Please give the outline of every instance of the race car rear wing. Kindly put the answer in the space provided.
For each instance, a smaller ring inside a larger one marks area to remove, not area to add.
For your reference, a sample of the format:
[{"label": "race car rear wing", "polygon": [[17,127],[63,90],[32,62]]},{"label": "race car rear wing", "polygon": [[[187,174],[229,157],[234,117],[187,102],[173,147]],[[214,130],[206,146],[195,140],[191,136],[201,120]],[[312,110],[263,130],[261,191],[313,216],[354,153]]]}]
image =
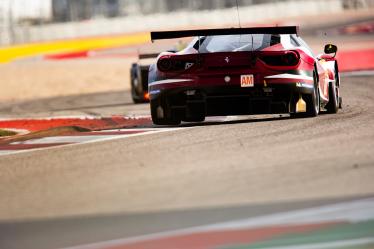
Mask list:
[{"label": "race car rear wing", "polygon": [[146,54],[139,54],[138,57],[140,59],[146,59],[157,58],[160,53],[148,53]]},{"label": "race car rear wing", "polygon": [[207,36],[228,35],[253,34],[297,34],[298,36],[299,30],[299,26],[278,26],[276,27],[262,27],[240,28],[214,29],[187,30],[177,31],[167,31],[151,32],[151,38],[152,42],[156,40],[169,39],[181,38],[186,37]]}]

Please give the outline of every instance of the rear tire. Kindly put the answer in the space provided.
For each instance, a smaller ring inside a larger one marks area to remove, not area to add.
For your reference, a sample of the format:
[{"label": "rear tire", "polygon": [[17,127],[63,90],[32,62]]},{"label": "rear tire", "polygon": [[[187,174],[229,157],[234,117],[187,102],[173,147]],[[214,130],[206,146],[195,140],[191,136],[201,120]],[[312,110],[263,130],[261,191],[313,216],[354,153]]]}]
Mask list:
[{"label": "rear tire", "polygon": [[[329,101],[327,105],[326,106],[327,113],[334,114],[338,112],[339,108],[341,105],[341,99],[338,95],[339,91],[336,81],[329,83]],[[336,78],[339,76],[335,75],[335,79]]]},{"label": "rear tire", "polygon": [[320,96],[318,84],[314,87],[314,90],[312,94],[310,95],[305,95],[305,101],[307,105],[305,116],[308,117],[317,117],[320,111]]},{"label": "rear tire", "polygon": [[183,121],[188,122],[204,122],[206,117],[206,108],[205,103],[195,104],[197,103],[190,105],[187,106],[184,117],[182,119]]},{"label": "rear tire", "polygon": [[178,125],[181,123],[181,119],[179,119],[173,116],[171,111],[167,106],[166,104],[161,101],[157,100],[151,100],[150,102],[151,114],[152,120],[155,125]]},{"label": "rear tire", "polygon": [[145,103],[146,102],[143,98],[142,94],[137,94],[137,89],[136,91],[134,80],[136,79],[132,78],[131,81],[131,95],[133,103],[137,104],[141,103]]}]

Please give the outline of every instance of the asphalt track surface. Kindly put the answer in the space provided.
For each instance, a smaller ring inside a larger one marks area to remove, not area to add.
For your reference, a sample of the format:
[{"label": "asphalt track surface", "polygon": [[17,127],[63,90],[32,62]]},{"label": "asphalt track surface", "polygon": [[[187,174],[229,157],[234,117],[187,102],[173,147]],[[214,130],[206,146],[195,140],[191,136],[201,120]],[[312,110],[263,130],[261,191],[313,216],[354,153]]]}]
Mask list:
[{"label": "asphalt track surface", "polygon": [[[253,217],[355,200],[374,196],[374,76],[370,74],[364,76],[342,76],[343,109],[334,115],[322,114],[316,118],[304,119],[292,119],[287,116],[263,116],[227,117],[198,124],[182,124],[180,129],[150,135],[53,148],[10,155],[0,156],[0,248],[12,249],[19,248],[41,249],[48,248],[61,248],[144,235]],[[62,97],[0,105],[0,117],[6,118],[84,115],[105,116],[116,114],[131,116],[149,115],[148,104],[132,105],[129,92],[119,91],[104,93]],[[373,39],[367,35],[363,39]]]},{"label": "asphalt track surface", "polygon": [[[331,206],[348,206],[357,201],[374,200],[367,196],[352,198],[317,199],[306,201],[286,202],[211,208],[167,211],[147,213],[86,216],[81,216],[23,222],[0,222],[0,247],[9,249],[18,248],[42,249],[47,248],[67,248],[71,249],[112,248],[122,244],[124,240],[150,236],[178,233],[189,230],[197,230],[209,226],[218,226],[232,223],[236,224],[257,218],[259,224],[261,219],[273,216],[291,216],[307,211],[309,216],[313,216],[313,212],[317,212],[312,219],[318,219],[326,215],[326,211],[318,213],[319,209],[331,209]],[[180,249],[176,246],[159,247],[136,247],[134,248]],[[209,248],[207,247],[182,247],[186,248]],[[333,212],[329,211],[329,216],[335,216]],[[300,220],[306,217],[298,215]],[[373,210],[369,211],[372,219]],[[355,209],[356,216],[360,215]],[[369,212],[363,208],[362,212]],[[365,249],[371,249],[372,247],[365,247]],[[268,225],[272,224],[271,219]]]},{"label": "asphalt track surface", "polygon": [[[56,248],[140,235],[167,230],[205,224],[316,205],[374,195],[374,93],[373,76],[342,76],[342,94],[345,108],[335,115],[322,114],[316,118],[302,119],[291,119],[286,116],[262,116],[238,118],[232,117],[232,121],[182,125],[179,130],[152,135],[55,148],[0,157],[0,197],[0,248]],[[104,113],[112,108],[126,108],[123,103],[109,97],[112,102],[102,106],[88,105],[82,109]],[[148,105],[133,106],[128,104],[134,115],[148,113]]]}]

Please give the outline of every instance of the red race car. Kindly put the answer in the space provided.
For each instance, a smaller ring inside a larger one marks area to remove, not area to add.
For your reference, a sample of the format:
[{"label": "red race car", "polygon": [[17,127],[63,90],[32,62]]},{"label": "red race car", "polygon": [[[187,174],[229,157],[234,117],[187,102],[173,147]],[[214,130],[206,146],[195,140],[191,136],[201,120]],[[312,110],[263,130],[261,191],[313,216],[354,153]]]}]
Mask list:
[{"label": "red race car", "polygon": [[338,66],[335,56],[338,48],[331,44],[325,45],[325,54],[315,57],[307,44],[298,35],[298,26],[286,26],[284,27],[270,27],[196,30],[151,32],[152,41],[162,39],[169,39],[185,37],[197,37],[183,50],[176,53],[164,52],[159,55],[156,62],[149,67],[148,86],[152,119],[156,125],[179,125],[181,121],[192,122],[201,122],[208,116],[265,114],[278,114],[289,113],[293,116],[314,117],[322,110],[332,113],[336,113],[341,105],[342,100],[339,93],[340,80]]}]

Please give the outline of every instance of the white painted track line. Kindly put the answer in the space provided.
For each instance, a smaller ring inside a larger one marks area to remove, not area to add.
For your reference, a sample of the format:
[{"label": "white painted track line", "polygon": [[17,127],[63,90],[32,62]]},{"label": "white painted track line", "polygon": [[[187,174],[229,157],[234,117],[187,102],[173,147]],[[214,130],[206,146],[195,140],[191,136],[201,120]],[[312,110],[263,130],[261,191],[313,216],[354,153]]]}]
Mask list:
[{"label": "white painted track line", "polygon": [[[18,145],[22,144],[29,145],[40,145],[51,144],[66,143],[66,145],[53,146],[45,148],[41,148],[13,150],[0,150],[0,156],[38,150],[44,150],[56,147],[69,146],[73,146],[79,144],[83,144],[100,142],[112,140],[148,135],[159,133],[174,131],[179,130],[188,129],[191,127],[179,127],[175,128],[156,128],[134,129],[121,129],[101,131],[96,131],[101,133],[108,132],[108,135],[94,135],[95,132],[92,132],[91,135],[85,135],[81,136],[77,135],[69,136],[58,136],[27,140],[28,141],[10,143],[13,145]],[[122,132],[124,131],[140,132],[139,133],[125,134],[116,134],[110,135],[110,132]]]},{"label": "white painted track line", "polygon": [[[47,137],[38,139],[34,139],[22,142],[16,142],[11,144],[40,144],[63,143],[82,143],[98,141],[118,139],[129,137],[151,134],[162,132],[177,130],[176,128],[174,129],[164,129],[160,130],[154,129],[135,129],[117,130],[97,131],[101,133],[104,132],[108,132],[108,135],[95,135],[95,132],[89,133],[93,135],[87,135],[81,136],[77,135],[71,136],[59,136]],[[124,131],[138,132],[140,133],[126,134],[116,134],[110,135],[110,132],[122,132]]]},{"label": "white painted track line", "polygon": [[20,152],[22,150],[13,151],[15,150],[0,150],[0,157],[2,155],[6,155],[13,154],[17,152]]},{"label": "white painted track line", "polygon": [[20,144],[30,144],[28,145],[35,144],[42,144],[63,143],[83,143],[91,141],[96,141],[104,139],[108,139],[116,137],[121,137],[121,135],[115,136],[116,135],[108,136],[104,135],[106,136],[61,136],[47,137],[38,139],[34,139],[22,142],[16,142],[12,143],[13,145]]}]

